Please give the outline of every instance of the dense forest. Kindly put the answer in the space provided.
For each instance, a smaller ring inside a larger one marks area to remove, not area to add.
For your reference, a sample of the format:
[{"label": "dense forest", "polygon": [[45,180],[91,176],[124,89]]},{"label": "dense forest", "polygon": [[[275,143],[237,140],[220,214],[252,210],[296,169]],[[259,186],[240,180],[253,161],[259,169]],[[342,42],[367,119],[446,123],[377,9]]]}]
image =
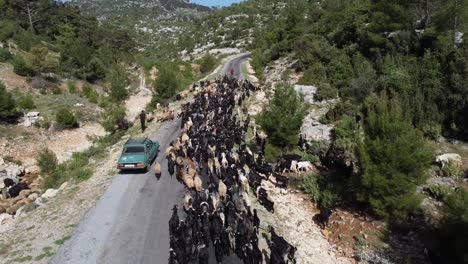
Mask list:
[{"label": "dense forest", "polygon": [[297,69],[304,72],[301,83],[318,85],[320,97],[326,99],[339,95],[345,105],[358,105],[373,93],[385,93],[401,101],[403,111],[412,124],[426,135],[435,139],[441,134],[468,138],[468,70],[467,66],[468,52],[464,35],[467,29],[468,5],[466,1],[370,1],[366,0],[346,1],[335,1],[331,0],[313,4],[306,1],[292,1],[277,12],[281,23],[267,23],[262,31],[258,33],[254,42],[254,60],[258,73],[271,60],[289,54],[298,60]]},{"label": "dense forest", "polygon": [[15,66],[15,72],[21,75],[30,76],[45,74],[49,76],[56,74],[84,79],[90,81],[102,80],[112,66],[120,62],[129,60],[134,52],[134,43],[128,32],[120,29],[116,24],[99,24],[96,18],[82,15],[79,9],[54,0],[22,0],[18,1],[2,0],[0,4],[0,40],[5,48],[11,39],[18,49],[17,54],[10,54],[4,47],[1,51],[3,61],[9,60]]}]

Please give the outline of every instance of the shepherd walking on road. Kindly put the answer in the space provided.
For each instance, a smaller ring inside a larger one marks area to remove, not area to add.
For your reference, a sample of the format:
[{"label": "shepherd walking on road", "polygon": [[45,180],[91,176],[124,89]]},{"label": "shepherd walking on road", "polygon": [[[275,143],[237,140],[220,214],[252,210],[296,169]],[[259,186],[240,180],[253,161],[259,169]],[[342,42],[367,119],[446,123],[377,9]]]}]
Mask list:
[{"label": "shepherd walking on road", "polygon": [[143,133],[145,129],[146,114],[144,110],[142,110],[139,116],[140,116],[141,129]]}]

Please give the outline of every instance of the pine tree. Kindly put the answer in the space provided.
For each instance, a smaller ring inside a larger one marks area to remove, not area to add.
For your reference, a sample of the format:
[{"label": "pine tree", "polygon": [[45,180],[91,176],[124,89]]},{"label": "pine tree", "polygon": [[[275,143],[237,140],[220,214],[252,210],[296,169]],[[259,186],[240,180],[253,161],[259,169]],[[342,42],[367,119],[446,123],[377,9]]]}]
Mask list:
[{"label": "pine tree", "polygon": [[279,147],[288,147],[297,145],[300,131],[305,114],[306,106],[302,97],[296,92],[292,86],[284,84],[280,84],[275,89],[273,97],[271,98],[266,110],[257,117],[257,122],[267,134],[269,143]]},{"label": "pine tree", "polygon": [[16,105],[15,101],[12,97],[11,93],[9,93],[6,89],[5,85],[0,81],[0,120],[2,120],[10,118],[16,115]]},{"label": "pine tree", "polygon": [[403,116],[397,99],[390,100],[385,94],[379,97],[373,96],[365,102],[364,140],[358,142],[357,155],[360,172],[353,180],[358,201],[364,202],[378,216],[388,219],[392,216],[395,221],[404,221],[406,215],[419,206],[419,200],[415,193],[416,187],[424,182],[428,176],[428,170],[431,160],[431,154],[421,133],[412,126]]}]

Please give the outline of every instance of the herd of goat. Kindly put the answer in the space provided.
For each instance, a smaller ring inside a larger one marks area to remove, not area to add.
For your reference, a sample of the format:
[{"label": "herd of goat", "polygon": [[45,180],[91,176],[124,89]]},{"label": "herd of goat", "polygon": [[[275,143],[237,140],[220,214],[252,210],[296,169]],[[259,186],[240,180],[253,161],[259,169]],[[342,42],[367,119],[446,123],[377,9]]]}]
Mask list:
[{"label": "herd of goat", "polygon": [[234,254],[244,263],[255,264],[264,263],[264,257],[270,264],[295,263],[295,254],[296,248],[276,233],[273,227],[267,227],[271,237],[266,240],[271,252],[268,257],[260,251],[258,235],[261,223],[256,210],[251,208],[251,202],[248,195],[249,189],[254,191],[260,204],[270,212],[274,212],[274,203],[260,183],[264,180],[272,180],[278,187],[287,188],[289,178],[280,173],[284,171],[308,170],[311,164],[307,162],[302,162],[286,159],[275,168],[266,162],[263,155],[265,140],[254,131],[255,139],[247,146],[243,140],[246,134],[250,121],[246,108],[241,103],[257,88],[248,81],[240,81],[226,76],[217,80],[209,82],[202,82],[196,87],[192,102],[183,105],[180,113],[182,130],[181,134],[165,151],[170,176],[175,175],[178,181],[185,185],[186,191],[183,204],[184,220],[179,219],[179,208],[174,205],[173,214],[169,222],[170,246],[169,263],[209,263],[209,252],[214,249],[217,264],[222,262],[225,257]]}]

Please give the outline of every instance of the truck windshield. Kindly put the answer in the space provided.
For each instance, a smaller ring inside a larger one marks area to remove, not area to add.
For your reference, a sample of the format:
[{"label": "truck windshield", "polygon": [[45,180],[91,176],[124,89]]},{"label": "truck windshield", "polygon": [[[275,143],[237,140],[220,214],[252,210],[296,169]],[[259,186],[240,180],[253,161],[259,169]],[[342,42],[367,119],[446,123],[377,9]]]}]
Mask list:
[{"label": "truck windshield", "polygon": [[143,146],[128,146],[130,147],[126,147],[124,153],[129,154],[142,154],[146,151],[145,150]]}]

